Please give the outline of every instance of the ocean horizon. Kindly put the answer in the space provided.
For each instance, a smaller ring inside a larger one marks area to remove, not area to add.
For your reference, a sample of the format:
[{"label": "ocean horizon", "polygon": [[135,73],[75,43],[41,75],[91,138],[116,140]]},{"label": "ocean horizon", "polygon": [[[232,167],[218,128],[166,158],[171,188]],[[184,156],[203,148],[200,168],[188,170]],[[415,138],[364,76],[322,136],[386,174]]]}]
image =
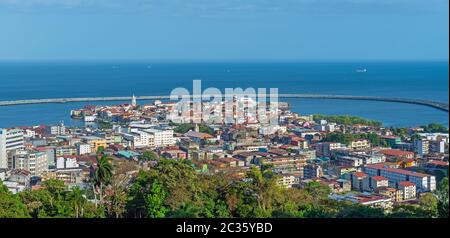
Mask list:
[{"label": "ocean horizon", "polygon": [[[90,61],[80,62],[72,61],[50,62],[0,62],[0,101],[9,100],[55,98],[125,96],[169,95],[172,89],[183,86],[192,92],[192,80],[197,79],[202,80],[202,90],[212,86],[218,88],[223,92],[225,88],[279,88],[279,93],[324,94],[395,97],[434,100],[448,103],[448,61],[346,61],[334,62],[330,61],[310,62],[299,61],[277,62],[162,62],[138,61]],[[435,122],[448,126],[448,113],[424,106],[399,103],[345,100],[305,99],[279,99],[289,102],[293,111],[302,114],[353,115],[380,121],[387,126],[417,126]],[[55,124],[63,120],[66,125],[80,125],[80,121],[75,121],[70,118],[70,111],[88,105],[115,105],[123,102],[97,102],[54,104],[39,104],[8,106],[0,107],[0,127],[28,126],[46,124]],[[366,68],[367,72],[357,72],[357,68]],[[151,101],[138,101],[138,103],[151,103]]]}]

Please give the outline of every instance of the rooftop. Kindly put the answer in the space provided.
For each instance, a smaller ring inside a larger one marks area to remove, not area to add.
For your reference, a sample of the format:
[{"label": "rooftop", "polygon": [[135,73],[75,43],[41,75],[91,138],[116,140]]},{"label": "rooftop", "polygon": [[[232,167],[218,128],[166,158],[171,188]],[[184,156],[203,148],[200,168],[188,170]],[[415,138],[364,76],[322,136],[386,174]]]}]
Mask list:
[{"label": "rooftop", "polygon": [[402,181],[397,184],[404,187],[415,186],[417,186],[413,183],[408,181]]},{"label": "rooftop", "polygon": [[398,150],[399,149],[384,149],[386,150],[381,150],[380,152],[386,155],[393,156],[409,156],[414,155],[414,152]]},{"label": "rooftop", "polygon": [[374,176],[370,178],[377,181],[389,180],[388,179],[382,176]]},{"label": "rooftop", "polygon": [[371,168],[378,169],[394,173],[396,173],[410,176],[421,177],[427,177],[431,175],[407,170],[402,169],[390,168],[384,167],[386,166],[382,163],[377,163],[379,164],[370,164],[366,165],[366,168]]}]

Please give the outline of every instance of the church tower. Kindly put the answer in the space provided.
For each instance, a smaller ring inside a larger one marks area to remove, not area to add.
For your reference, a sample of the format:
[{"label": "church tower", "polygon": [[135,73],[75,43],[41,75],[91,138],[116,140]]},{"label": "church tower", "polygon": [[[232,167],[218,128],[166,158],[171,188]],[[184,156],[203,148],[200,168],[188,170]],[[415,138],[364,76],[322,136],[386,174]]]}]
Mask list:
[{"label": "church tower", "polygon": [[134,107],[138,106],[137,105],[137,101],[135,95],[133,94],[131,102],[131,106]]},{"label": "church tower", "polygon": [[194,131],[199,132],[200,132],[199,126],[196,122],[195,126]]}]

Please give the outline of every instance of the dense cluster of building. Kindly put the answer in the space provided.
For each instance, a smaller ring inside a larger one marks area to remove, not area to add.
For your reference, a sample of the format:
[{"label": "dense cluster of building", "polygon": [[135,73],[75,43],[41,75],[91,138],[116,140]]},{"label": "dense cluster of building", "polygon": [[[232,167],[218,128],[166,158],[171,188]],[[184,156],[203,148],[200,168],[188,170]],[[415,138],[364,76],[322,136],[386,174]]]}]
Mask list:
[{"label": "dense cluster of building", "polygon": [[[253,167],[270,170],[278,176],[279,185],[294,189],[302,187],[309,182],[316,181],[331,188],[330,199],[342,200],[389,209],[396,204],[406,202],[414,202],[424,193],[435,191],[437,182],[436,173],[448,170],[448,153],[449,135],[444,133],[421,133],[421,128],[409,128],[409,135],[419,135],[415,138],[395,136],[391,129],[364,125],[344,125],[323,120],[314,120],[313,116],[302,116],[292,112],[285,106],[278,109],[279,125],[263,125],[254,120],[227,124],[208,124],[209,131],[200,130],[198,123],[185,133],[176,132],[179,125],[170,122],[166,115],[174,108],[174,103],[157,101],[147,105],[137,105],[134,97],[132,103],[113,106],[88,106],[82,109],[71,111],[72,117],[84,120],[87,125],[82,127],[66,127],[63,123],[49,126],[36,126],[0,129],[0,179],[14,193],[28,189],[38,189],[40,182],[50,179],[60,179],[70,186],[86,186],[95,167],[97,150],[101,148],[115,160],[126,160],[133,161],[140,166],[144,164],[140,157],[148,150],[161,157],[178,160],[189,160],[198,173],[223,173],[238,179],[243,179],[246,171]],[[346,144],[335,141],[323,141],[327,134],[335,132],[347,134],[375,133],[385,142],[384,147],[372,145],[369,139],[356,139]],[[99,127],[102,123],[110,126]]]}]

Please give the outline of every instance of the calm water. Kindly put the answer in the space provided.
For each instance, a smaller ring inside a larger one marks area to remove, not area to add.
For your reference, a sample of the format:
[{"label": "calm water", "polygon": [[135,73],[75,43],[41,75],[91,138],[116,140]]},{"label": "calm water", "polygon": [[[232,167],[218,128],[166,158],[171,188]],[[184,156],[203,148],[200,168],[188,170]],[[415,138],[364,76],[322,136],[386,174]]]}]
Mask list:
[{"label": "calm water", "polygon": [[[174,87],[185,87],[192,90],[192,79],[201,79],[203,88],[216,87],[222,90],[228,87],[242,87],[267,88],[278,87],[280,93],[302,93],[360,95],[372,95],[390,97],[420,98],[448,102],[449,95],[448,86],[449,71],[447,62],[376,62],[352,63],[144,63],[102,62],[104,63],[0,63],[0,100],[73,97],[121,96],[142,95],[168,95]],[[286,99],[291,104],[294,111],[303,114],[317,113],[328,114],[351,114],[382,121],[385,125],[404,126],[414,126],[434,122],[448,125],[448,113],[424,106],[382,102],[334,100]],[[0,127],[46,124],[53,124],[63,120],[67,124],[76,124],[80,122],[70,120],[69,111],[90,104],[116,104],[121,102],[89,103],[46,104],[0,107]],[[363,73],[354,72],[359,67],[366,67],[369,72]]]}]

